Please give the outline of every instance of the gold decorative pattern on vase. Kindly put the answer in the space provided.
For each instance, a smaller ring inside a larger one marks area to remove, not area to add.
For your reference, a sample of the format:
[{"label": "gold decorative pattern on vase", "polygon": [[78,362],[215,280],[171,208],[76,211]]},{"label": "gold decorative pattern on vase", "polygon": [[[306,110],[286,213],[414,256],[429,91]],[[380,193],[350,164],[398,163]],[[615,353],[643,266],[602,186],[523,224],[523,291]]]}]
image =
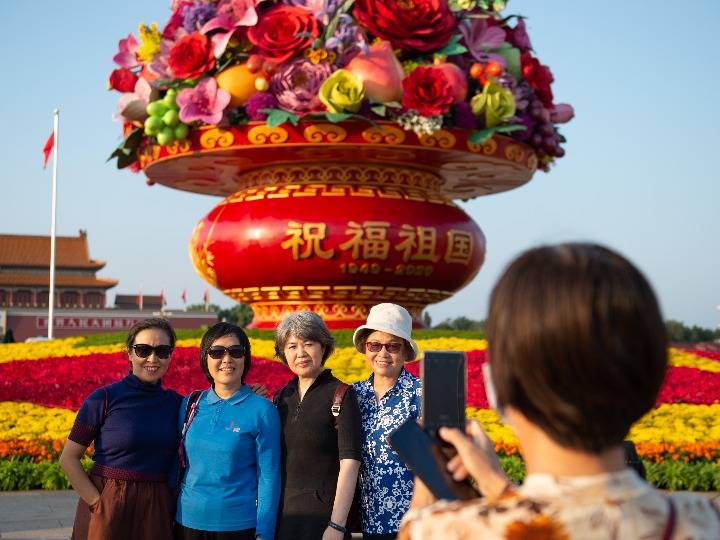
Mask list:
[{"label": "gold decorative pattern on vase", "polygon": [[343,128],[335,124],[316,124],[306,127],[303,131],[303,136],[308,142],[319,143],[325,142],[332,143],[342,142],[347,136],[347,131]]},{"label": "gold decorative pattern on vase", "polygon": [[432,147],[438,146],[446,149],[455,147],[456,137],[449,131],[440,129],[436,131],[431,135],[421,135],[418,139],[423,146]]},{"label": "gold decorative pattern on vase", "polygon": [[232,132],[218,128],[214,128],[204,131],[200,137],[200,144],[203,149],[213,149],[217,147],[224,148],[231,146],[234,142],[234,136]]},{"label": "gold decorative pattern on vase", "polygon": [[182,154],[190,152],[191,146],[190,142],[187,138],[182,140],[176,140],[171,144],[166,147],[168,154],[173,155]]},{"label": "gold decorative pattern on vase", "polygon": [[302,184],[268,185],[243,189],[228,197],[219,204],[224,205],[270,199],[321,197],[353,197],[393,199],[426,202],[450,206],[454,206],[453,202],[436,194],[431,194],[425,191],[409,188],[381,187],[377,186],[365,186],[353,184],[309,184]]},{"label": "gold decorative pattern on vase", "polygon": [[312,301],[322,303],[336,303],[359,302],[372,304],[382,302],[393,302],[403,304],[411,304],[424,305],[441,301],[451,297],[454,292],[435,289],[361,285],[352,285],[334,286],[263,286],[223,289],[223,293],[239,302],[246,303],[296,303]]},{"label": "gold decorative pattern on vase", "polygon": [[367,129],[362,132],[362,136],[365,141],[372,144],[400,144],[404,142],[406,137],[405,133],[402,129],[392,126],[383,125],[378,127],[372,127]]},{"label": "gold decorative pattern on vase", "polygon": [[347,185],[392,187],[402,189],[410,189],[428,194],[429,199],[442,198],[439,194],[445,180],[436,173],[426,170],[374,164],[334,163],[321,162],[312,164],[298,165],[282,165],[258,168],[240,173],[237,182],[238,190],[245,190],[270,186],[303,185],[303,184],[326,185],[340,184]]},{"label": "gold decorative pattern on vase", "polygon": [[268,143],[273,144],[280,144],[285,142],[289,138],[289,134],[286,130],[279,126],[271,128],[265,125],[259,125],[250,129],[247,136],[250,143],[255,145]]},{"label": "gold decorative pattern on vase", "polygon": [[514,161],[517,163],[522,163],[525,159],[525,152],[521,146],[513,143],[507,145],[504,152],[507,159]]},{"label": "gold decorative pattern on vase", "polygon": [[490,138],[481,144],[475,143],[468,141],[467,145],[469,150],[475,153],[482,153],[489,156],[493,155],[497,150],[498,145],[494,138]]},{"label": "gold decorative pattern on vase", "polygon": [[143,168],[147,165],[159,159],[160,153],[160,146],[156,145],[147,145],[139,154],[139,162],[141,167]]},{"label": "gold decorative pattern on vase", "polygon": [[528,158],[527,163],[527,167],[532,170],[534,171],[537,167],[537,156],[533,151]]},{"label": "gold decorative pattern on vase", "polygon": [[[365,321],[373,302],[359,302],[353,301],[333,303],[306,301],[274,303],[258,302],[251,304],[254,313],[253,324],[265,326],[275,326],[279,320],[294,312],[301,311],[313,311],[322,317],[326,322]],[[419,321],[423,310],[426,304],[409,304],[404,304],[415,321]]]}]

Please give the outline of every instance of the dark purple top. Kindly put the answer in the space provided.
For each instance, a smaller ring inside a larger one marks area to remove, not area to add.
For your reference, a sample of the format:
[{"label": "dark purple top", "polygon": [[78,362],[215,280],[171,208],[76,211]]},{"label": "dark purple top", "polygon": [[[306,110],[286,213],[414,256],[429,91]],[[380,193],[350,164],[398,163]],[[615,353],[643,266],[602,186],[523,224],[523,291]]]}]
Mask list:
[{"label": "dark purple top", "polygon": [[84,446],[95,443],[93,474],[108,478],[145,481],[166,481],[175,459],[179,441],[177,429],[178,411],[183,397],[175,391],[163,388],[160,383],[154,384],[143,383],[135,375],[129,374],[120,381],[95,390],[84,402],[76,417],[69,439]]}]

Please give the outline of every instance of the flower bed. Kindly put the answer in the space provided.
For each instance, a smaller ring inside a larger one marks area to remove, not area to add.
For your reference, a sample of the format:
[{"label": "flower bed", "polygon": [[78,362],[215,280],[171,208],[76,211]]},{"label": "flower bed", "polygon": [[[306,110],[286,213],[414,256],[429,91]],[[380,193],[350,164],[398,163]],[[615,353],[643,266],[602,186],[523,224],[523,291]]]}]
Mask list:
[{"label": "flower bed", "polygon": [[[118,380],[128,371],[128,361],[121,342],[89,345],[80,337],[48,342],[0,346],[0,489],[18,489],[23,486],[56,488],[68,485],[57,468],[56,460],[79,407],[86,396],[99,386]],[[628,437],[637,443],[638,452],[645,461],[650,479],[659,486],[671,489],[720,489],[720,361],[715,353],[670,348],[670,368],[654,409],[634,425]],[[481,371],[487,344],[484,340],[467,337],[450,337],[437,331],[419,333],[419,349],[466,350],[468,358],[468,416],[480,420],[503,458],[503,466],[516,478],[521,478],[524,472],[515,435],[488,406]],[[179,340],[169,371],[163,381],[165,385],[185,394],[207,384],[198,364],[199,338]],[[263,383],[272,394],[290,379],[291,372],[273,357],[274,346],[267,332],[251,338],[253,363],[247,378],[249,383]],[[338,335],[338,347],[326,365],[346,383],[361,380],[370,375],[363,356],[349,345],[348,336],[342,333]],[[412,361],[407,368],[417,376],[421,363]]]}]

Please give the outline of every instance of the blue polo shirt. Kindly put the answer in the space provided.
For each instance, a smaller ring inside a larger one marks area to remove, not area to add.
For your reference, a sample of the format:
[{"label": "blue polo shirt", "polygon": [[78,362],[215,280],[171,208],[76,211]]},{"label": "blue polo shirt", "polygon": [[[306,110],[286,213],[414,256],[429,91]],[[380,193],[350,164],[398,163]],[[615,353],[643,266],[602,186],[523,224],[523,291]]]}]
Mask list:
[{"label": "blue polo shirt", "polygon": [[364,381],[353,383],[356,394],[362,421],[362,458],[360,473],[362,528],[364,533],[379,534],[389,534],[398,532],[400,522],[409,507],[414,485],[414,475],[387,442],[385,437],[409,418],[416,418],[420,416],[422,390],[420,380],[403,368],[394,386],[385,393],[379,401],[375,397],[373,386],[374,374]]},{"label": "blue polo shirt", "polygon": [[[184,526],[197,530],[223,532],[255,528],[256,534],[264,540],[272,540],[274,536],[280,492],[280,424],[278,412],[270,401],[255,394],[245,384],[233,396],[223,401],[212,388],[204,392],[199,400],[197,413],[186,435],[185,444],[188,465],[181,483],[175,520]],[[188,398],[184,399],[180,412],[179,428],[184,422]]]}]

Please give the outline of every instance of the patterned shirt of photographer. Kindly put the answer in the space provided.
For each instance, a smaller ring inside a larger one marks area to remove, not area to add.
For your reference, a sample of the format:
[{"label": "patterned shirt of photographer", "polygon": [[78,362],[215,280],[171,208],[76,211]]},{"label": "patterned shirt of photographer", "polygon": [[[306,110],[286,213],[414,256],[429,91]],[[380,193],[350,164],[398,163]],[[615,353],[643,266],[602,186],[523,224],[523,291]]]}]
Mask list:
[{"label": "patterned shirt of photographer", "polygon": [[362,526],[364,533],[385,534],[397,532],[402,518],[408,509],[413,490],[414,476],[397,454],[386,442],[386,436],[400,426],[407,418],[419,418],[421,407],[421,381],[403,368],[395,384],[380,400],[376,399],[373,387],[373,374],[369,379],[353,384],[357,397],[362,420],[363,442],[363,452],[360,473]]}]

